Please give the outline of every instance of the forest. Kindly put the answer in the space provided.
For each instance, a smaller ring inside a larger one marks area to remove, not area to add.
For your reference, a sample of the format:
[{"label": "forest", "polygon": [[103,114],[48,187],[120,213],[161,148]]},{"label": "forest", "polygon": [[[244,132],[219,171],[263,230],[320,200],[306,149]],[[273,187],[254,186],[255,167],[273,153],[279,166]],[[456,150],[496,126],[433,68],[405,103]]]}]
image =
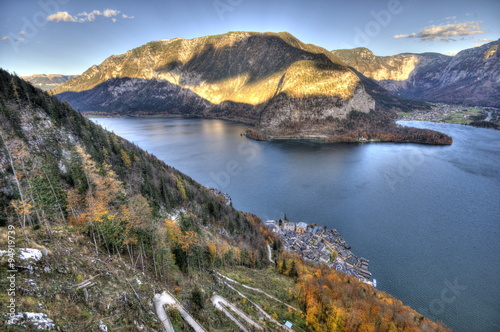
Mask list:
[{"label": "forest", "polygon": [[[201,258],[210,253],[202,235],[201,228],[209,226],[227,229],[227,235],[220,238],[220,254],[227,258],[223,262],[235,260],[251,266],[261,265],[264,239],[258,232],[258,228],[243,214],[224,204],[223,200],[189,178],[131,143],[97,126],[65,104],[37,89],[20,79],[2,72],[0,92],[2,96],[0,105],[2,150],[2,165],[6,172],[1,174],[1,199],[3,207],[0,222],[3,226],[15,219],[21,219],[23,227],[38,225],[50,231],[51,224],[67,223],[77,226],[90,235],[96,247],[104,247],[108,253],[126,253],[133,262],[140,261],[142,269],[155,268],[157,274],[162,273],[162,263],[171,256],[165,254],[171,247],[176,254],[176,262],[182,270],[187,271],[188,261],[198,261],[207,264],[213,261]],[[179,229],[170,230],[172,223],[167,217],[176,211],[187,211],[180,214]],[[167,247],[163,234],[179,232]],[[240,257],[228,249],[235,244],[239,245]],[[14,184],[9,175],[14,175]]]}]

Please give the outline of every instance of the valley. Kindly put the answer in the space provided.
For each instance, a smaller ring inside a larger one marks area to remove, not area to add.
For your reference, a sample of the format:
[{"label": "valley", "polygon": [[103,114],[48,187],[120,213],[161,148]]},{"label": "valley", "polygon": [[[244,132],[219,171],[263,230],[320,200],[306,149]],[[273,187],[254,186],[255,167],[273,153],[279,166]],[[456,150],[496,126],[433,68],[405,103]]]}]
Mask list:
[{"label": "valley", "polygon": [[500,332],[499,240],[500,192],[500,2],[496,0],[291,1],[287,0],[89,1],[44,0],[36,1],[0,1],[0,303],[0,324],[6,332],[30,331],[231,332]]},{"label": "valley", "polygon": [[394,109],[407,110],[426,108],[421,102],[399,99],[349,68],[338,58],[321,47],[304,43],[288,33],[231,32],[226,34],[186,40],[179,38],[148,43],[121,55],[111,56],[98,66],[93,66],[81,75],[51,90],[57,97],[68,102],[76,109],[92,115],[138,116],[149,115],[168,115],[230,120],[250,124],[254,126],[248,137],[267,140],[277,138],[319,138],[328,142],[357,142],[361,140],[412,142],[427,144],[451,144],[453,139],[443,134],[430,131],[398,127],[394,122],[397,116]]},{"label": "valley", "polygon": [[24,76],[20,77],[31,83],[35,86],[45,91],[51,90],[57,87],[67,81],[78,76],[79,75],[67,75],[51,74],[47,75],[43,74],[36,74],[34,75]]}]

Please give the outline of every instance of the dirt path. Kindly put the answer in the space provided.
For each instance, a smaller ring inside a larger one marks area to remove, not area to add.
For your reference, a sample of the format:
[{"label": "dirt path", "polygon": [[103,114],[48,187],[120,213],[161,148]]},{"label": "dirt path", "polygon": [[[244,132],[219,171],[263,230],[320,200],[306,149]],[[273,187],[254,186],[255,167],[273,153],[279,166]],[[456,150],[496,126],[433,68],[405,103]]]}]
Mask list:
[{"label": "dirt path", "polygon": [[178,310],[184,320],[192,327],[195,332],[206,332],[206,330],[194,320],[194,319],[182,306],[173,296],[164,291],[162,294],[155,294],[154,298],[156,311],[159,318],[162,322],[166,331],[169,332],[175,332],[164,308],[163,305],[171,306]]},{"label": "dirt path", "polygon": [[218,295],[214,295],[211,299],[214,306],[218,309],[222,311],[234,322],[239,326],[242,331],[249,331],[225,308],[228,307],[235,313],[249,324],[259,330],[263,330],[263,327],[257,323],[248,316],[238,308],[224,298]]},{"label": "dirt path", "polygon": [[243,284],[224,275],[218,272],[216,272],[218,276],[219,276],[230,282],[238,284],[245,288],[261,293],[278,302],[290,308],[295,311],[299,311],[298,309],[286,303],[267,293],[257,288],[251,287]]},{"label": "dirt path", "polygon": [[163,306],[166,305],[170,305],[175,304],[175,300],[172,302],[169,295],[164,292],[161,294],[155,294],[154,299],[156,312],[158,317],[162,323],[164,327],[166,332],[175,332],[173,327]]}]

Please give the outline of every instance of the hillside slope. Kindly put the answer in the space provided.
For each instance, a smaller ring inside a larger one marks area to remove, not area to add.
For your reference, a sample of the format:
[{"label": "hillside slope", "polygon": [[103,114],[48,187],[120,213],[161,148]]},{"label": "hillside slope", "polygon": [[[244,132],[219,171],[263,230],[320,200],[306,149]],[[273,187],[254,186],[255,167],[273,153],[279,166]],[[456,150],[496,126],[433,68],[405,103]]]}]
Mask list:
[{"label": "hillside slope", "polygon": [[[344,330],[375,327],[384,330],[419,331],[447,331],[443,327],[430,321],[388,294],[361,283],[357,279],[304,261],[285,252],[278,238],[255,216],[236,211],[220,197],[136,146],[92,123],[70,107],[20,79],[0,69],[0,245],[10,251],[0,251],[0,269],[2,277],[16,268],[14,291],[1,294],[2,303],[15,302],[14,312],[3,311],[0,316],[8,331],[34,330],[42,324],[47,328],[75,331],[103,330],[158,331],[162,325],[154,311],[154,295],[169,291],[178,303],[166,312],[176,330],[189,330],[176,308],[180,307],[206,329],[212,331],[235,331],[238,326],[211,304],[210,297],[216,293],[230,300],[267,331],[279,331],[285,319],[307,331]],[[237,274],[239,280],[273,294],[274,298],[237,284],[229,285],[219,273]],[[267,244],[273,247],[274,266],[269,264]],[[7,278],[2,278],[2,286],[7,286]]]},{"label": "hillside slope", "polygon": [[[398,128],[391,122],[396,116],[394,111],[426,107],[421,104],[397,99],[384,90],[372,96],[359,75],[344,65],[338,58],[322,48],[304,43],[287,33],[265,33],[233,32],[222,35],[203,37],[190,40],[176,39],[151,42],[121,55],[111,56],[98,66],[93,66],[80,76],[52,90],[57,97],[67,101],[77,110],[99,114],[128,115],[180,115],[233,120],[255,125],[255,129],[249,136],[262,139],[283,138],[319,138],[329,141],[358,141],[362,139],[384,140],[413,141],[426,143],[451,144],[451,138],[428,132],[410,133],[408,129]],[[352,117],[353,113],[366,115],[366,120],[361,123]]]},{"label": "hillside slope", "polygon": [[335,50],[331,52],[349,66],[354,68],[364,75],[375,80],[382,86],[397,96],[435,102],[500,107],[500,54],[498,50],[500,46],[500,40],[477,47],[464,50],[452,57],[436,53],[411,54],[407,53],[391,56],[376,56],[369,50],[365,48],[358,48],[347,50]]}]

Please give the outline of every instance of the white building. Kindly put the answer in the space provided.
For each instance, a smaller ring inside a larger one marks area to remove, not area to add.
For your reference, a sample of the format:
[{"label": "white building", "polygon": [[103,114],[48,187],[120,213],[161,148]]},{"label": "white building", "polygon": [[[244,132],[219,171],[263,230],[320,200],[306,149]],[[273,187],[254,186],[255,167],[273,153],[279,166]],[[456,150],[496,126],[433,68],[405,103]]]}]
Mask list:
[{"label": "white building", "polygon": [[291,231],[295,231],[296,229],[296,223],[292,222],[287,222],[285,223],[284,224],[283,229],[286,230]]},{"label": "white building", "polygon": [[299,232],[304,233],[306,231],[308,224],[303,222],[299,222],[297,225],[296,229],[298,233]]}]

